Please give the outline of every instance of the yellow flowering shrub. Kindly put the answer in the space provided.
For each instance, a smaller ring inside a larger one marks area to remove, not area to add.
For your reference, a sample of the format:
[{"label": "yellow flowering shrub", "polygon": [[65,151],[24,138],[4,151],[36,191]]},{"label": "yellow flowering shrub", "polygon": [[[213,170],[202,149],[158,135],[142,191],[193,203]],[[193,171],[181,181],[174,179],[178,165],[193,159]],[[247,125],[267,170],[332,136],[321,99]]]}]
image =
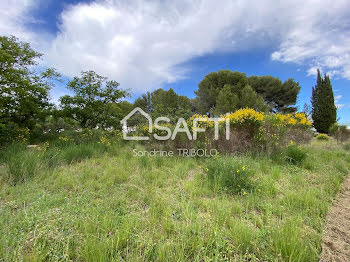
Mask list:
[{"label": "yellow flowering shrub", "polygon": [[261,124],[264,119],[264,113],[255,111],[254,109],[247,108],[241,109],[240,109],[234,112],[224,116],[220,116],[226,120],[229,119],[231,125],[237,125],[251,124],[255,125],[257,124]]}]

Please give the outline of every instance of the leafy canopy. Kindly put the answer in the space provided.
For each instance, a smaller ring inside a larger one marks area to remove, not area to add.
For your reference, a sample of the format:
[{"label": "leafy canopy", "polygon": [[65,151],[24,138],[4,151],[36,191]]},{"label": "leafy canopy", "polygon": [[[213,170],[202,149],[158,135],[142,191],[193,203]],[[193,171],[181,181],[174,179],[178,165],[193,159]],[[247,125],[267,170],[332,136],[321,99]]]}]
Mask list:
[{"label": "leafy canopy", "polygon": [[152,92],[153,93],[148,92],[140,97],[135,101],[134,106],[142,108],[145,112],[150,113],[152,117],[156,118],[159,117],[168,117],[172,122],[176,122],[178,118],[182,117],[186,119],[192,115],[192,107],[191,102],[189,98],[185,96],[177,95],[171,87],[169,90],[158,89]]},{"label": "leafy canopy", "polygon": [[15,36],[10,37],[0,36],[0,111],[2,127],[6,126],[7,130],[12,131],[16,129],[27,129],[32,130],[37,125],[45,120],[45,118],[50,112],[51,105],[49,101],[49,91],[52,84],[51,80],[56,79],[60,75],[53,69],[47,69],[46,71],[39,73],[34,70],[33,66],[39,65],[37,61],[42,55],[32,49],[29,43],[21,42]]},{"label": "leafy canopy", "polygon": [[125,112],[124,111],[127,106],[125,103],[121,103],[121,99],[128,96],[128,92],[119,88],[119,83],[113,80],[109,80],[105,77],[99,75],[92,71],[86,71],[81,73],[81,77],[74,77],[74,79],[67,84],[67,88],[74,92],[74,96],[66,95],[60,98],[60,105],[62,109],[63,116],[72,118],[79,123],[82,128],[94,128],[98,127],[103,128],[120,128],[120,121],[124,116]]},{"label": "leafy canopy", "polygon": [[[269,111],[286,112],[293,112],[297,109],[291,106],[295,105],[300,88],[299,83],[290,78],[284,82],[277,78],[270,76],[255,76],[247,77],[246,74],[235,71],[235,72],[228,70],[219,70],[221,71],[209,73],[199,84],[198,89],[195,93],[198,97],[195,101],[197,110],[203,114],[212,113],[224,110],[229,110],[251,106],[259,110],[265,110],[266,106],[262,106],[260,97],[263,98],[264,104],[268,105]],[[243,89],[248,92],[248,97],[255,100],[251,101],[244,100],[245,104],[239,101],[244,98],[244,94]],[[222,103],[224,99],[225,101],[224,105],[219,105],[218,102]],[[226,86],[231,86],[230,88],[226,87],[226,90],[222,91]],[[227,103],[233,103],[231,107]],[[224,96],[229,96],[225,100]],[[252,93],[253,90],[256,94],[256,95]]]}]

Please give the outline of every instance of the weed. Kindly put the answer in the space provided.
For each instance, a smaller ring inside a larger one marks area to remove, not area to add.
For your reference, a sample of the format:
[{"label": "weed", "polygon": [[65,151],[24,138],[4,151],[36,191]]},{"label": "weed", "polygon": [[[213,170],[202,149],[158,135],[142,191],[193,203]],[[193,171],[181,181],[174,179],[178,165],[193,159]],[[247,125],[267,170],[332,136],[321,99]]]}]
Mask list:
[{"label": "weed", "polygon": [[292,144],[287,147],[285,151],[285,158],[287,162],[296,165],[300,164],[306,159],[307,155],[307,154],[305,150],[299,146]]},{"label": "weed", "polygon": [[242,161],[229,157],[223,157],[216,159],[210,160],[206,163],[204,171],[206,173],[208,180],[213,188],[218,189],[222,188],[226,190],[231,193],[236,194],[240,193],[244,195],[251,191],[253,187],[252,176],[253,174],[247,165]]}]

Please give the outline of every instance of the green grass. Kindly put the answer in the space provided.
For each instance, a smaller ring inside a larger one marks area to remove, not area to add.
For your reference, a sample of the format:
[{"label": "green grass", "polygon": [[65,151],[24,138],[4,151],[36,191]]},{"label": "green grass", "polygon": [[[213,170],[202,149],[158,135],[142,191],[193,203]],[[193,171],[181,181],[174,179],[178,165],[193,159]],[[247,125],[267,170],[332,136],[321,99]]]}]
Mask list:
[{"label": "green grass", "polygon": [[[0,169],[0,261],[218,261],[318,261],[320,257],[322,232],[328,210],[350,168],[350,152],[332,142],[315,141],[312,146],[306,147],[307,157],[298,166],[264,157],[241,156],[234,158],[200,159],[171,157],[167,158],[132,157],[133,144],[113,144],[107,149],[98,144],[77,146],[50,146],[37,156],[38,150],[12,149],[12,157],[3,158]],[[247,180],[238,181],[240,186],[245,188],[246,195],[236,188],[238,182],[230,177],[244,165]],[[19,176],[18,183],[13,184],[12,175]]]}]

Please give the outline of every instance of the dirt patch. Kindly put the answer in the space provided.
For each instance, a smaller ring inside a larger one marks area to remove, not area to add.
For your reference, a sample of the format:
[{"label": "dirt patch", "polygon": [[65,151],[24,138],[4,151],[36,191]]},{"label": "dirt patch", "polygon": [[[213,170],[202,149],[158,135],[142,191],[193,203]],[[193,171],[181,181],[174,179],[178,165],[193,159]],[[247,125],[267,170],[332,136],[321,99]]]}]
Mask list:
[{"label": "dirt patch", "polygon": [[326,262],[332,261],[333,262],[350,262],[350,175],[345,181],[342,187],[341,191],[335,200],[329,214],[327,219],[327,223],[323,240],[322,247],[323,253],[322,251],[321,261]]}]

